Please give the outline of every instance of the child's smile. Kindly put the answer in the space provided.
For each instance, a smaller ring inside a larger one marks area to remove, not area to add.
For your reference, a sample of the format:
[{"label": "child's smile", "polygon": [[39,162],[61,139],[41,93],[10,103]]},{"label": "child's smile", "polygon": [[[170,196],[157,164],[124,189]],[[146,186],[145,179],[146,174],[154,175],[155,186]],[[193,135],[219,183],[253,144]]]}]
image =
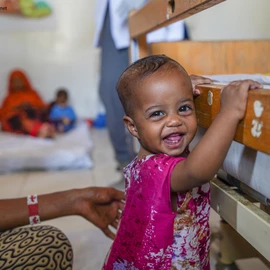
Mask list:
[{"label": "child's smile", "polygon": [[173,156],[180,156],[192,140],[196,132],[197,126],[193,96],[192,86],[188,75],[179,68],[175,68],[167,71],[161,71],[150,75],[143,80],[136,91],[134,103],[135,103],[134,113],[132,118],[128,117],[133,123],[131,128],[127,125],[132,134],[139,139],[141,146],[139,157],[150,154],[161,153],[167,154]]},{"label": "child's smile", "polygon": [[180,147],[184,140],[183,137],[184,139],[184,134],[178,133],[173,133],[169,135],[164,138],[163,141],[166,147],[170,149],[176,149]]}]

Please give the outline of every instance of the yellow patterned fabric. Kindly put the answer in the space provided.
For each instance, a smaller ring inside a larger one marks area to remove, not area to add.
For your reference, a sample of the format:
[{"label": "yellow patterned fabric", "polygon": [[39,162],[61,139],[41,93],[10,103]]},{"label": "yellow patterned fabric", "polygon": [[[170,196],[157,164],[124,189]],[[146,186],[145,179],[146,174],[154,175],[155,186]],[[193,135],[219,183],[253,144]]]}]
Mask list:
[{"label": "yellow patterned fabric", "polygon": [[43,269],[50,270],[54,269],[68,270],[72,269],[73,255],[71,244],[67,238],[59,229],[49,226],[34,226],[32,227],[26,227],[13,229],[0,233],[0,270],[7,270],[13,269],[20,270],[20,269],[27,270],[39,270]]},{"label": "yellow patterned fabric", "polygon": [[40,1],[36,2],[32,0],[19,0],[20,11],[24,16],[29,17],[36,18],[45,17],[51,14],[52,12],[51,8],[46,1]]}]

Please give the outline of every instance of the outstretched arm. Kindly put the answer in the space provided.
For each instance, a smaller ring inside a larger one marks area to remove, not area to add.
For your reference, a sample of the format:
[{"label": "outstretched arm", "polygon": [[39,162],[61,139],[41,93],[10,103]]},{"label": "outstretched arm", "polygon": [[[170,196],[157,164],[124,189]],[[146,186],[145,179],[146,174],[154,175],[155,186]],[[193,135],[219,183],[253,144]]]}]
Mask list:
[{"label": "outstretched arm", "polygon": [[[124,199],[124,193],[113,188],[109,188],[89,187],[91,188],[76,189],[42,195],[38,196],[39,214],[41,221],[49,220],[54,218],[72,215],[80,215],[98,227],[109,237],[113,239],[115,234],[107,227],[110,225],[116,228],[120,217],[119,210],[122,210],[123,206],[122,200]],[[1,221],[0,226],[0,231],[1,231],[29,224],[28,209],[26,202],[26,198],[20,198],[16,199],[10,199],[0,200],[0,217]]]},{"label": "outstretched arm", "polygon": [[245,114],[248,95],[248,90],[262,87],[259,83],[249,80],[244,81],[236,81],[231,83],[223,89],[221,96],[221,110],[203,137],[187,158],[187,159],[178,163],[172,173],[171,182],[171,187],[173,191],[184,191],[201,185],[209,181],[210,181],[222,164],[226,156],[228,150],[234,137],[238,123],[243,118]]}]

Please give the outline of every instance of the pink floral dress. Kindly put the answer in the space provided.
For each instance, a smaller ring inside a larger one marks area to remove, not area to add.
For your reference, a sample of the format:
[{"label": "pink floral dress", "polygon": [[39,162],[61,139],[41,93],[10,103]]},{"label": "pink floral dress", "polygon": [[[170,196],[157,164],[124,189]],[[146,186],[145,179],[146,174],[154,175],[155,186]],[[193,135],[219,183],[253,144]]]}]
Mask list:
[{"label": "pink floral dress", "polygon": [[210,194],[210,185],[206,184],[202,186],[183,193],[177,193],[177,213],[172,211],[171,201],[170,180],[172,171],[175,165],[185,159],[180,157],[176,158],[162,154],[157,154],[148,156],[138,161],[136,159],[129,164],[124,170],[126,181],[126,203],[118,230],[116,238],[113,243],[105,262],[103,269],[110,270],[114,269],[119,270],[138,270],[151,269],[166,270],[170,269],[209,270],[209,252],[210,236],[209,232]]}]

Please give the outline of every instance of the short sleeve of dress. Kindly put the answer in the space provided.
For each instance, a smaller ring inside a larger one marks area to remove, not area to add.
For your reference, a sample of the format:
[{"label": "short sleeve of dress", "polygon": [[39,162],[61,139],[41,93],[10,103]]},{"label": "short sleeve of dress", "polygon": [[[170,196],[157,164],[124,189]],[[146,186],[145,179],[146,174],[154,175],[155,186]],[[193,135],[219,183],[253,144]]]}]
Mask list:
[{"label": "short sleeve of dress", "polygon": [[[147,180],[148,185],[150,185],[155,188],[156,192],[160,191],[160,196],[163,196],[162,197],[170,202],[171,198],[171,176],[172,172],[176,165],[178,163],[183,160],[185,160],[185,158],[181,157],[174,157],[162,154],[158,154],[156,155],[150,156],[147,161],[143,164],[142,169],[144,176]],[[171,203],[169,203],[169,206],[171,210]]]}]

